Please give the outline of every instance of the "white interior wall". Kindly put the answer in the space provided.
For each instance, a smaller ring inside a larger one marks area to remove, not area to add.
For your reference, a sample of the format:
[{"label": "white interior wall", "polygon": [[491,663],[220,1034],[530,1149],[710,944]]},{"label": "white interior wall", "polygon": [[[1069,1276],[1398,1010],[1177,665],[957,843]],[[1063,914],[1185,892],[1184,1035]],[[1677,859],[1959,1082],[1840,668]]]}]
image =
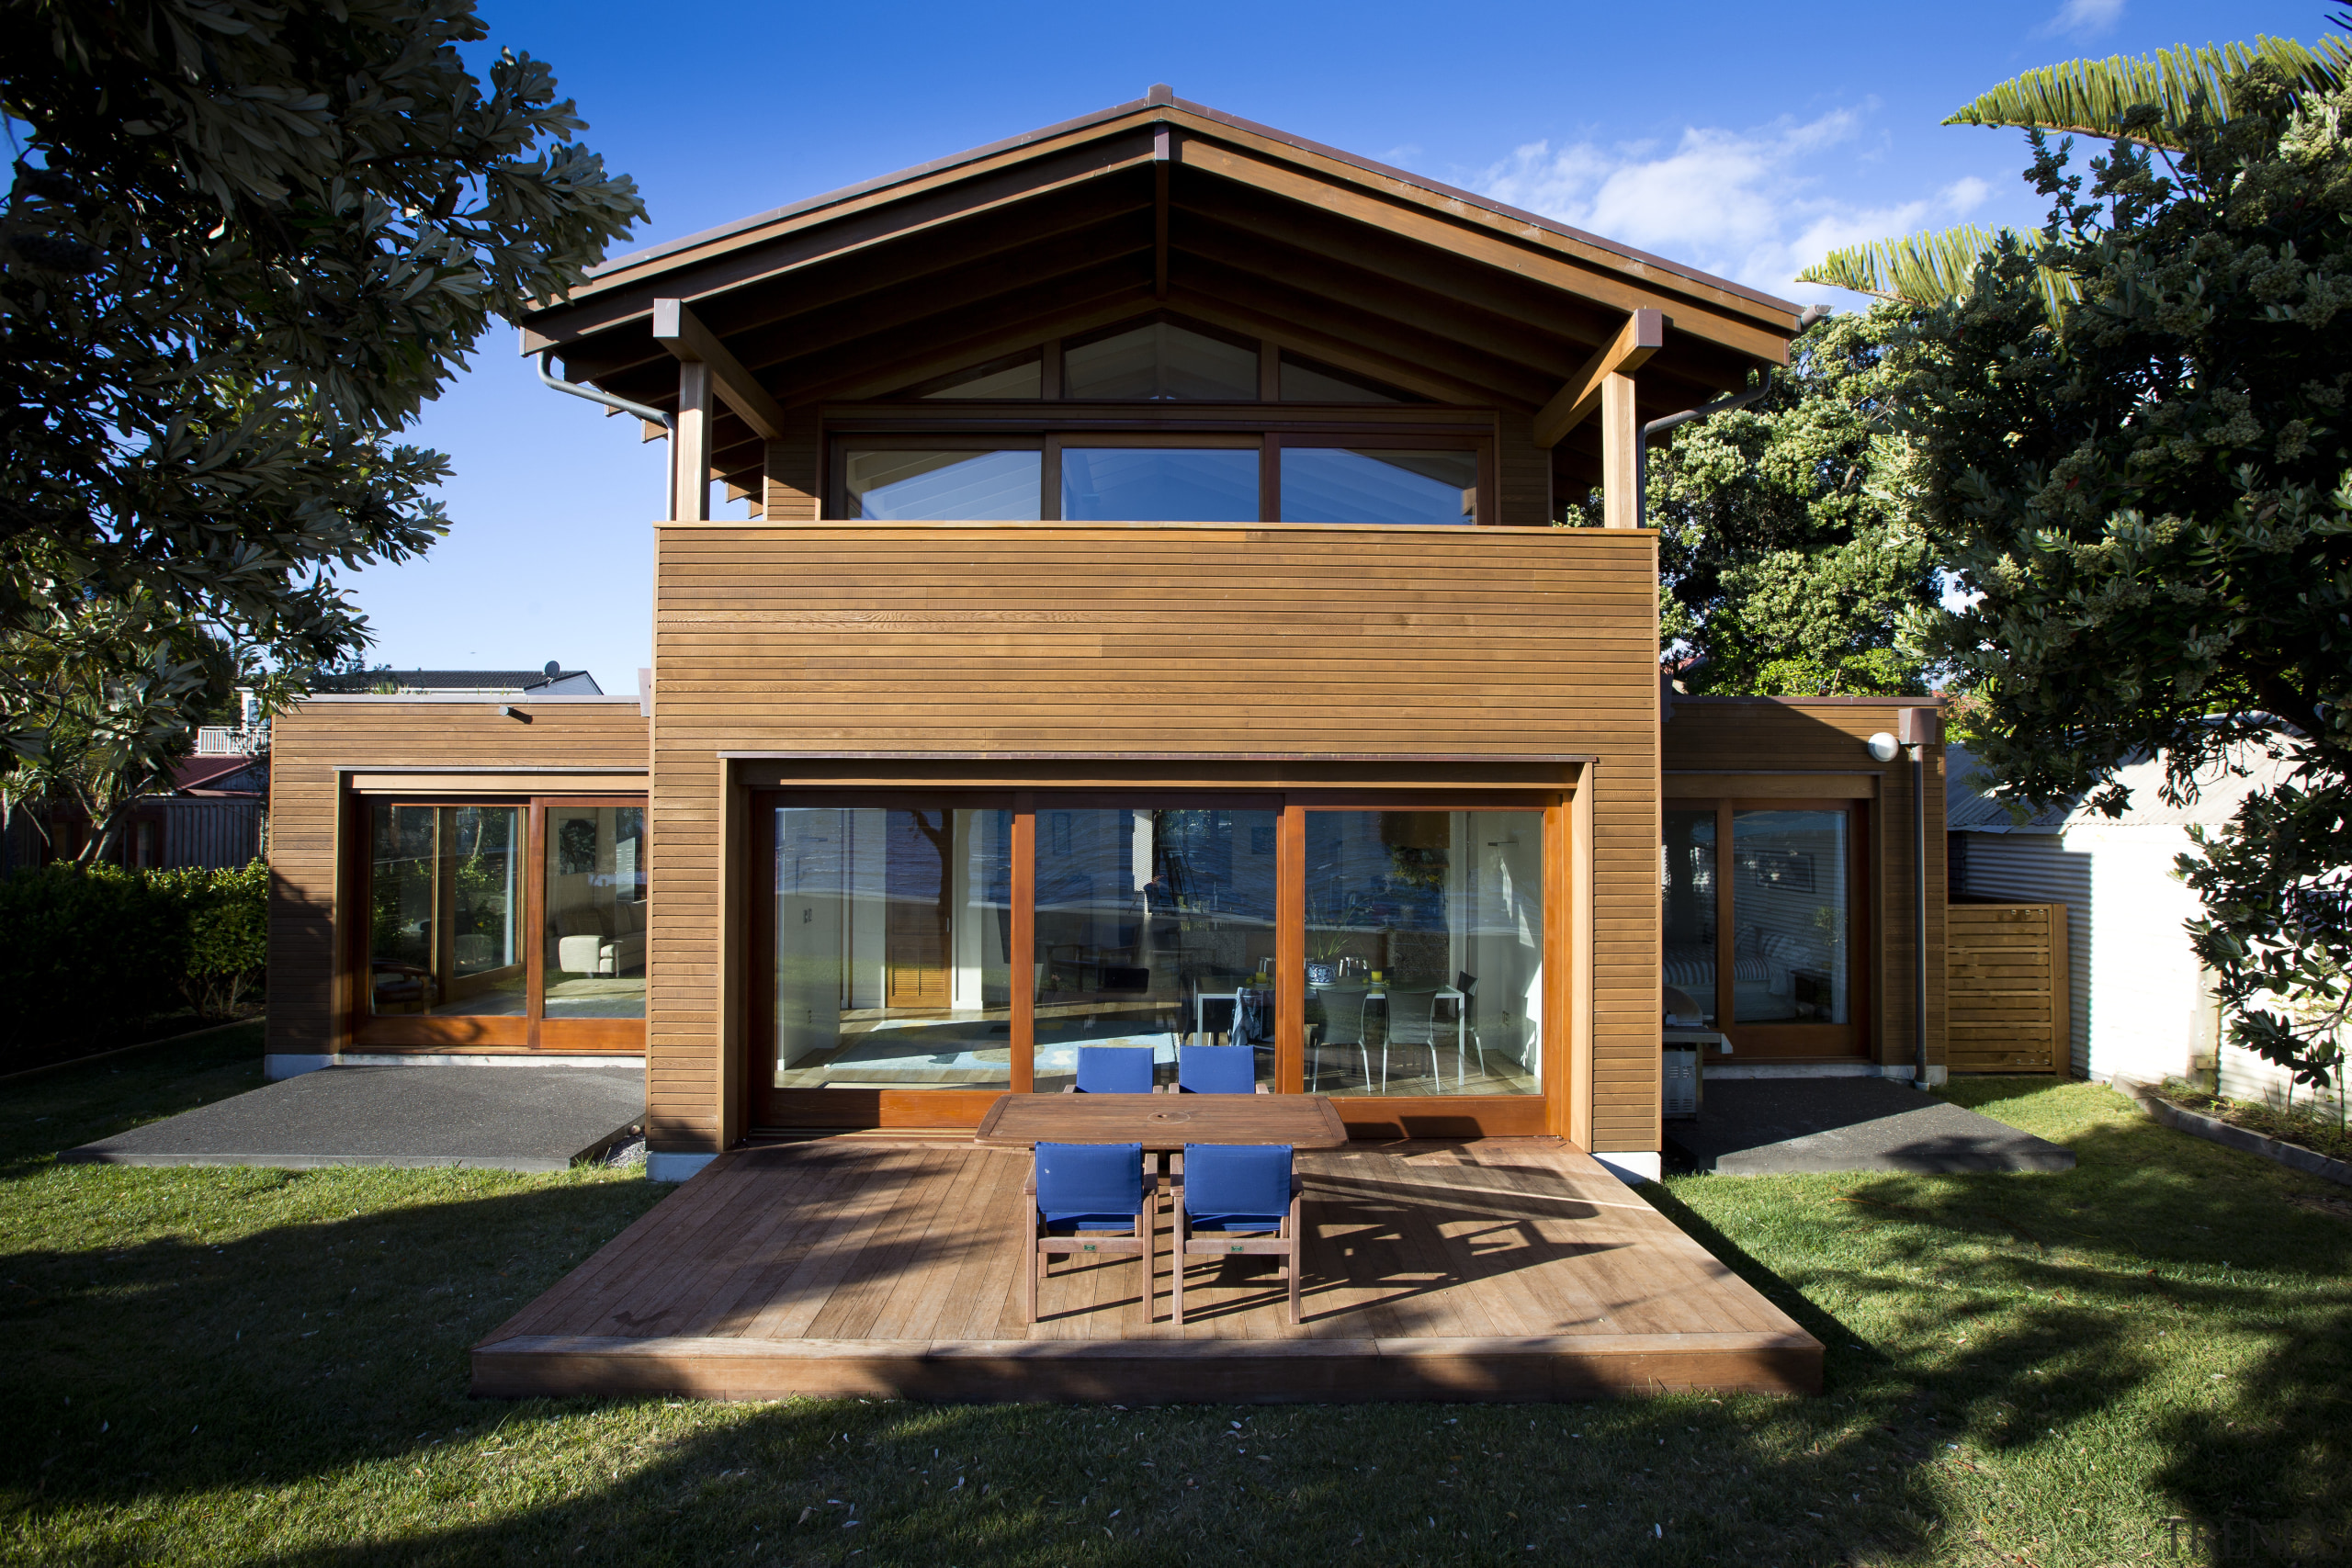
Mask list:
[{"label": "white interior wall", "polygon": [[847,888],[852,896],[842,965],[842,1007],[847,1010],[877,1009],[883,1005],[886,953],[888,811],[882,808],[855,808],[844,814],[850,818]]},{"label": "white interior wall", "polygon": [[974,859],[977,847],[973,828],[976,814],[967,810],[949,811],[950,852],[949,861],[952,964],[950,1007],[958,1010],[979,1010],[982,1006],[982,922],[973,907]]}]

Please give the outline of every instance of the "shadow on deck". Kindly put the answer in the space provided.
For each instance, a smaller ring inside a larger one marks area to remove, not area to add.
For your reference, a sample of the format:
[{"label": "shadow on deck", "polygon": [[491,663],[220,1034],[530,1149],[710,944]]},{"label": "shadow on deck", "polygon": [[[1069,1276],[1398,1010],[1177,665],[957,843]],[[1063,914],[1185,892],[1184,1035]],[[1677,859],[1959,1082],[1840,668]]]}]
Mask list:
[{"label": "shadow on deck", "polygon": [[723,1398],[851,1395],[951,1401],[1327,1402],[1413,1399],[1542,1401],[1695,1388],[1807,1393],[1820,1389],[1822,1346],[1587,1155],[1545,1139],[1363,1145],[1298,1156],[1307,1192],[1304,1324],[1287,1322],[1283,1278],[1273,1265],[1194,1260],[1182,1327],[1169,1322],[1168,1225],[1148,1296],[1138,1259],[1057,1264],[1042,1287],[1038,1324],[1022,1321],[1019,1233],[1026,1155],[971,1145],[841,1138],[726,1155],[473,1348],[473,1393],[492,1396],[669,1393]]}]

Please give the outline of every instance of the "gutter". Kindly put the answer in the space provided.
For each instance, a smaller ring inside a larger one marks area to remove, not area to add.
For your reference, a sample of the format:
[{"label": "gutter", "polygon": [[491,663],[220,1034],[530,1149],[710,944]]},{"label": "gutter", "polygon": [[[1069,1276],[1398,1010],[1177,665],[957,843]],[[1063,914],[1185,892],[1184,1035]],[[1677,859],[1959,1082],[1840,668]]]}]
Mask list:
[{"label": "gutter", "polygon": [[594,388],[557,378],[550,369],[556,352],[550,348],[538,355],[538,376],[543,384],[556,390],[584,399],[620,412],[631,413],[649,423],[656,423],[674,434],[675,415],[655,408],[628,400]]},{"label": "gutter", "polygon": [[[1642,426],[1636,447],[1636,516],[1640,525],[1647,526],[1647,449],[1652,440],[1682,425],[1747,407],[1765,398],[1774,384],[1775,367],[1767,367],[1762,381],[1756,389],[1654,420]],[[1799,336],[1833,313],[1828,306],[1816,304],[1806,308],[1799,317],[1797,331]]]}]

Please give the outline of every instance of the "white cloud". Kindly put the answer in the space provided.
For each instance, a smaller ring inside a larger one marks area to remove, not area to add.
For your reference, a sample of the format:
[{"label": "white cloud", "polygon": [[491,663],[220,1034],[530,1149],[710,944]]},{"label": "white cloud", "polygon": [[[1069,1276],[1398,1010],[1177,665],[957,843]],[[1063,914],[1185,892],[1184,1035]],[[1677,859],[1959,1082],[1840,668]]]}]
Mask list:
[{"label": "white cloud", "polygon": [[1929,222],[1951,222],[1985,203],[1992,192],[1984,180],[1967,175],[1928,197],[1877,206],[1836,195],[1823,167],[1827,158],[1860,138],[1869,110],[1838,109],[1804,123],[1788,118],[1747,131],[1692,126],[1669,148],[1655,142],[1604,145],[1586,141],[1556,148],[1546,142],[1528,143],[1465,183],[1498,199],[1775,294],[1812,299],[1825,292],[1794,283],[1795,275],[1834,249],[1914,231]]},{"label": "white cloud", "polygon": [[2106,31],[2120,19],[2125,8],[2126,0],[2065,0],[2055,16],[2035,32],[2036,37],[2062,35],[2080,37],[2095,35]]}]

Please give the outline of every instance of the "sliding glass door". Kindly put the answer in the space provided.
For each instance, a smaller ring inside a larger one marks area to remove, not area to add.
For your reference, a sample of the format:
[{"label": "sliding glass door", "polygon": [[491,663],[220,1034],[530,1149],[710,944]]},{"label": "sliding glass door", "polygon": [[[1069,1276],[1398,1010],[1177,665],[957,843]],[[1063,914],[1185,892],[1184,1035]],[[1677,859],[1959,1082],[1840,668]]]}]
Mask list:
[{"label": "sliding glass door", "polygon": [[1740,1056],[1836,1057],[1863,1055],[1868,1048],[1869,969],[1862,935],[1864,816],[1849,802],[1744,800],[1672,803],[1664,812],[1660,870],[1665,1012],[1695,1026],[1724,1032]]},{"label": "sliding glass door", "polygon": [[1081,1050],[1114,1050],[1148,1055],[1154,1082],[1172,1090],[1182,1046],[1246,1052],[1252,1079],[1269,1092],[1315,1092],[1362,1101],[1476,1100],[1540,1130],[1546,1083],[1547,957],[1559,923],[1545,897],[1556,802],[1408,809],[1323,797],[1063,793],[897,795],[778,791],[755,796],[749,931],[756,964],[748,1012],[753,1122],[773,1127],[970,1124],[1003,1092],[1057,1092],[1073,1084]]},{"label": "sliding glass door", "polygon": [[349,1035],[358,1050],[511,1049],[642,1051],[645,1027],[650,861],[644,798],[532,798],[429,801],[380,798],[363,799],[356,812],[360,920],[353,922],[348,964],[355,986]]}]

